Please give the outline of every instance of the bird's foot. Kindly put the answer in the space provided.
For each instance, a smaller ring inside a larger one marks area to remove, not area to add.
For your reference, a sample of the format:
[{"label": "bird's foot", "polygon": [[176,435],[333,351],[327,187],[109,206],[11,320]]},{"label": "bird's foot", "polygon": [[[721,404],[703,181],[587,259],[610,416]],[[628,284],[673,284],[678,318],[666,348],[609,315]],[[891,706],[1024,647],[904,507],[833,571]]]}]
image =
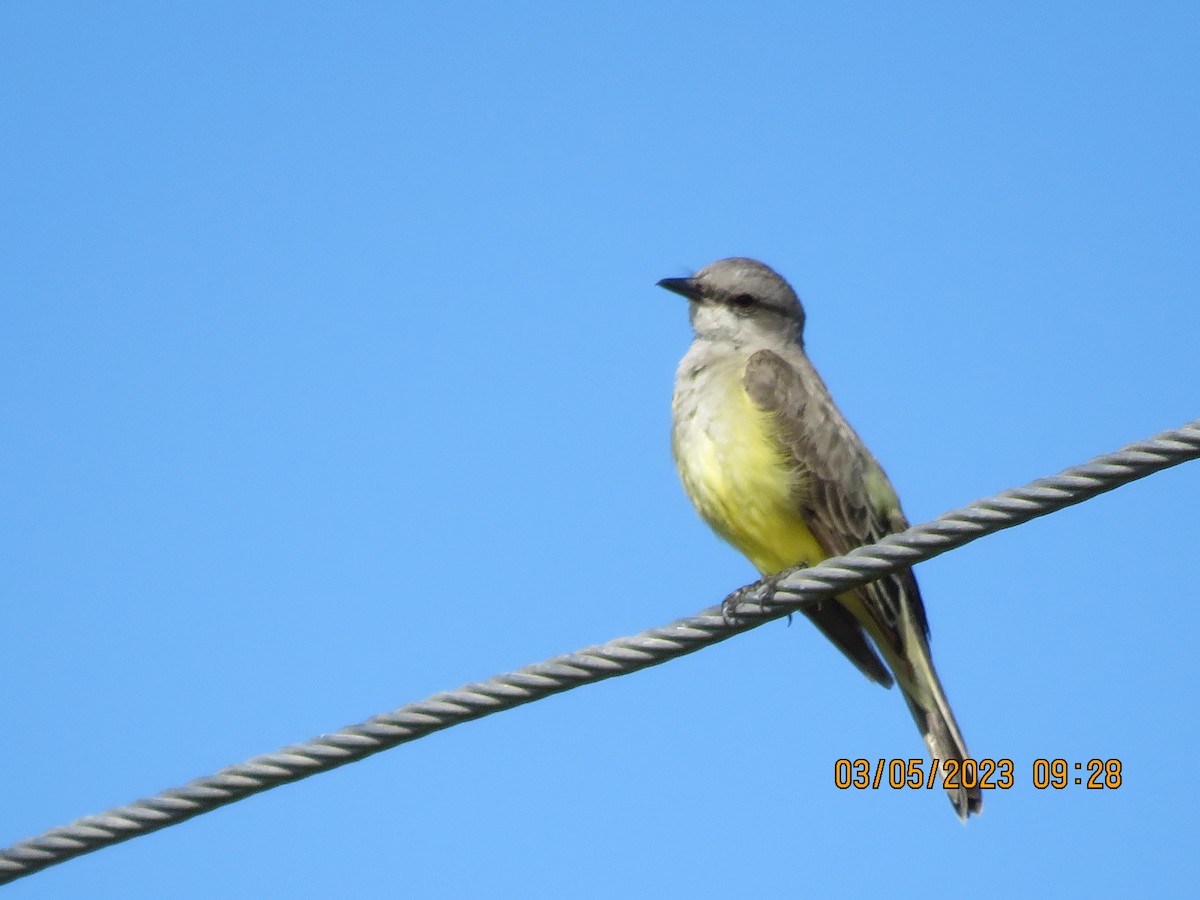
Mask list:
[{"label": "bird's foot", "polygon": [[775,575],[768,575],[761,580],[738,589],[721,601],[721,618],[725,620],[726,625],[736,624],[740,618],[737,611],[745,605],[756,605],[761,612],[770,607],[770,600],[775,592]]},{"label": "bird's foot", "polygon": [[[753,604],[758,606],[760,612],[765,613],[770,609],[779,582],[784,574],[789,573],[799,568],[805,568],[807,564],[801,564],[786,572],[767,576],[754,584],[740,588],[727,596],[721,604],[722,616],[725,624],[736,624],[739,620],[738,610],[744,604]],[[788,621],[790,626],[793,613],[788,613]]]},{"label": "bird's foot", "polygon": [[728,595],[722,602],[721,606],[722,618],[725,625],[737,624],[740,618],[738,611],[741,606],[746,603],[757,602],[761,609],[763,605],[762,598],[763,586],[757,583],[737,589]]}]

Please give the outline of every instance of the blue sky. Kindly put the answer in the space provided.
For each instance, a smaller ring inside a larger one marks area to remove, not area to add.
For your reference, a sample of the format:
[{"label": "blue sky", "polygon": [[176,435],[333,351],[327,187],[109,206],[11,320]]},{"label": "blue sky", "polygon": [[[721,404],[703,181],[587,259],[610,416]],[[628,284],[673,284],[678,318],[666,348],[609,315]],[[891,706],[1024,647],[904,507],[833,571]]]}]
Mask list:
[{"label": "blue sky", "polygon": [[[1198,14],[1194,5],[1048,4],[687,4],[8,4],[0,15],[3,327],[0,331],[0,588],[4,609],[1,846],[450,687],[696,612],[754,575],[695,518],[674,474],[667,438],[673,368],[690,340],[683,303],[653,284],[731,254],[760,257],[789,277],[808,306],[810,351],[842,407],[888,470],[914,522],[1200,416]],[[1015,760],[1017,787],[989,794],[983,816],[961,827],[940,792],[840,792],[832,786],[837,757],[907,758],[923,751],[899,695],[868,684],[805,623],[774,624],[693,657],[461,727],[33,876],[8,889],[13,897],[412,896],[895,896],[1182,893],[1194,887],[1196,533],[1197,463],[920,565],[938,665],[973,753]],[[1126,784],[1116,791],[1035,791],[1030,766],[1037,757],[1122,759]]]}]

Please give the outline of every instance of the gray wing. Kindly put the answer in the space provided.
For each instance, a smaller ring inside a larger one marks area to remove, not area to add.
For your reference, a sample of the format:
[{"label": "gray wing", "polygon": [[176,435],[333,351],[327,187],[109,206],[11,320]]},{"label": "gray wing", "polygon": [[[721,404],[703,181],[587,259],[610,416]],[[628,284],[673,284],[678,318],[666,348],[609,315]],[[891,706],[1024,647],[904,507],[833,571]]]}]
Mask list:
[{"label": "gray wing", "polygon": [[[792,363],[770,350],[759,350],[750,357],[743,374],[743,384],[754,405],[777,416],[780,438],[789,451],[797,471],[796,499],[815,538],[829,555],[839,555],[909,527],[894,490],[881,468],[834,404],[822,380],[804,356]],[[921,596],[910,570],[905,570],[867,585],[858,592],[883,636],[896,648],[902,647],[900,624],[906,607],[927,637],[928,627]],[[850,656],[861,667],[860,656]]]},{"label": "gray wing", "polygon": [[[758,408],[776,415],[779,435],[796,468],[795,499],[817,541],[830,554],[841,554],[908,527],[898,500],[884,473],[833,403],[823,382],[801,352],[791,363],[772,351],[762,350],[751,355],[743,375],[745,390]],[[890,663],[910,711],[934,759],[963,761],[970,757],[929,654],[927,618],[912,571],[906,569],[857,589],[867,629]],[[964,819],[982,809],[980,788],[947,787],[955,811]],[[869,675],[862,656],[853,653],[854,644],[834,640]],[[850,614],[840,600],[832,604]],[[858,637],[866,642],[860,627]]]}]

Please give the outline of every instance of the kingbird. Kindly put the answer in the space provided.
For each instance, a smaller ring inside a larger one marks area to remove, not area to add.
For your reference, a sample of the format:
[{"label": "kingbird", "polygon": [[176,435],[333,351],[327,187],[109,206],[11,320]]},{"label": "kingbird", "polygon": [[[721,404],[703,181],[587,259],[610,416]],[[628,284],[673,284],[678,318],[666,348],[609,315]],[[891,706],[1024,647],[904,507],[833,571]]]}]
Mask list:
[{"label": "kingbird", "polygon": [[[804,310],[789,282],[763,263],[745,257],[715,261],[691,277],[662,279],[657,285],[687,298],[695,338],[678,367],[673,398],[672,450],[684,489],[700,515],[717,534],[743,553],[764,576],[798,565],[813,565],[909,527],[896,493],[883,470],[839,410],[803,348]],[[804,610],[805,614],[868,678],[887,687],[897,683],[934,760],[961,763],[970,757],[931,659],[926,614],[912,569],[905,569]],[[982,809],[980,790],[948,787],[952,804],[962,820]]]}]

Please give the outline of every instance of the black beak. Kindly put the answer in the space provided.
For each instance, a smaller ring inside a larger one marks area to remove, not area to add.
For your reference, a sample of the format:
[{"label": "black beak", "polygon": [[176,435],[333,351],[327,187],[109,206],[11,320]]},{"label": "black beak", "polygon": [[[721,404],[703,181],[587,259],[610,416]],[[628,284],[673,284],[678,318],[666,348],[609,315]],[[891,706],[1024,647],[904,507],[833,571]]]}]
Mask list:
[{"label": "black beak", "polygon": [[657,286],[659,286],[694,301],[700,300],[700,291],[694,278],[665,278],[657,282]]}]

